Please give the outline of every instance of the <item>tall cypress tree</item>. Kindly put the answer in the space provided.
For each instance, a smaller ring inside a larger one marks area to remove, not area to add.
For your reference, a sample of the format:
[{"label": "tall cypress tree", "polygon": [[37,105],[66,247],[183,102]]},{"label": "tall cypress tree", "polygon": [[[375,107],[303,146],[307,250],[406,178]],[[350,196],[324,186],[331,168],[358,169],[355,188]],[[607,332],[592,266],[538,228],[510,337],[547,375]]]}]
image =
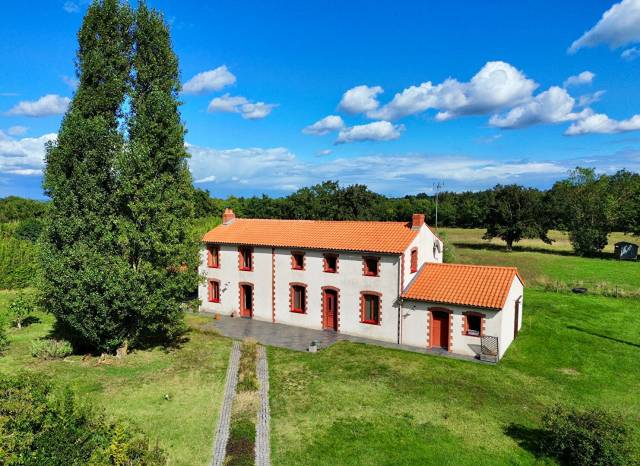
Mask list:
[{"label": "tall cypress tree", "polygon": [[95,1],[89,8],[78,35],[79,46],[76,63],[79,86],[60,127],[57,141],[47,147],[44,188],[51,201],[43,242],[42,255],[43,277],[42,290],[46,308],[56,316],[58,328],[63,331],[78,345],[104,351],[114,350],[127,336],[128,296],[133,285],[128,277],[126,262],[122,260],[117,239],[117,206],[115,197],[116,181],[113,168],[115,159],[124,148],[124,137],[118,129],[123,117],[122,109],[128,87],[131,65],[132,29],[132,12],[117,0]]},{"label": "tall cypress tree", "polygon": [[172,49],[169,31],[160,13],[148,9],[144,2],[140,2],[135,18],[132,87],[130,97],[130,116],[128,122],[129,145],[117,162],[119,207],[122,217],[119,236],[126,260],[136,275],[136,282],[140,283],[135,302],[137,322],[132,340],[141,343],[171,338],[182,329],[182,314],[180,304],[197,285],[196,263],[197,250],[187,231],[193,216],[193,189],[191,176],[187,164],[188,154],[184,146],[185,129],[180,119],[178,95],[180,88],[178,60]]}]

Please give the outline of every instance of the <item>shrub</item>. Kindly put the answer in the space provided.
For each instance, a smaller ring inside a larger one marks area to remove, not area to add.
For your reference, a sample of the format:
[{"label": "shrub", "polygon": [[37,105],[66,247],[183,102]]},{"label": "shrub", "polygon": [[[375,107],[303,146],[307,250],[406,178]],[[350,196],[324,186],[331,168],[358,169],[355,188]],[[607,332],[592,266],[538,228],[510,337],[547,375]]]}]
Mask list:
[{"label": "shrub", "polygon": [[457,259],[456,252],[455,248],[453,244],[449,239],[447,233],[444,231],[439,231],[438,234],[439,238],[442,240],[443,246],[443,263],[455,263]]},{"label": "shrub", "polygon": [[67,340],[45,339],[32,340],[31,352],[32,356],[42,359],[56,359],[63,358],[72,354],[73,350],[72,346]]},{"label": "shrub", "polygon": [[9,342],[7,332],[7,327],[6,320],[3,314],[0,314],[0,353],[4,352],[7,348],[9,344]]},{"label": "shrub", "polygon": [[544,433],[541,448],[545,453],[555,457],[568,464],[590,466],[624,465],[628,463],[630,454],[630,431],[621,416],[612,414],[599,409],[592,409],[581,411],[560,406],[556,406],[546,412],[543,418]]},{"label": "shrub", "polygon": [[39,238],[41,234],[43,229],[43,225],[40,219],[33,218],[29,218],[19,222],[15,230],[14,234],[16,238],[33,242],[36,242]]},{"label": "shrub", "polygon": [[142,433],[121,423],[107,421],[103,415],[84,405],[80,405],[73,393],[67,388],[61,396],[54,393],[53,386],[41,374],[23,373],[18,375],[0,377],[0,451],[5,465],[81,465],[90,464],[98,466],[115,465],[159,465],[166,464],[165,454],[158,447],[150,448],[148,440]]}]

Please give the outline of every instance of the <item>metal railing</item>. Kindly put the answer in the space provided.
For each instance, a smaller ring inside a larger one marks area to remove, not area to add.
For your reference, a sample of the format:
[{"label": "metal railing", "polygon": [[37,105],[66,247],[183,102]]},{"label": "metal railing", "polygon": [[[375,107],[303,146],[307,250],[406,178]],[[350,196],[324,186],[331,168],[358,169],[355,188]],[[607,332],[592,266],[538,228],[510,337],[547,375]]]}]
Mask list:
[{"label": "metal railing", "polygon": [[499,342],[498,337],[485,335],[481,337],[481,345],[480,360],[485,361],[497,363],[499,359]]}]

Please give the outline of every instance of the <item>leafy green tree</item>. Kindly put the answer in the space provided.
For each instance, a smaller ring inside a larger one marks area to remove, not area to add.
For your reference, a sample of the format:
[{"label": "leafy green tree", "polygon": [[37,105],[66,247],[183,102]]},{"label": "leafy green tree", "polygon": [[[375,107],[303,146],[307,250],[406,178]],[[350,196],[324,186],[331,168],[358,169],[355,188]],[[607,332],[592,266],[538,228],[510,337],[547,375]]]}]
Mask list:
[{"label": "leafy green tree", "polygon": [[32,297],[29,296],[22,292],[12,301],[9,307],[9,314],[11,315],[13,322],[18,329],[21,329],[24,322],[35,310],[35,304]]},{"label": "leafy green tree", "polygon": [[486,222],[488,227],[483,239],[490,239],[497,237],[506,242],[506,247],[508,251],[512,250],[513,243],[525,238],[538,238],[549,244],[553,241],[547,235],[549,226],[545,220],[542,201],[543,197],[540,191],[515,185],[499,186],[494,187],[493,197],[488,210]]},{"label": "leafy green tree", "polygon": [[57,329],[68,335],[76,344],[103,351],[111,351],[126,339],[131,325],[131,292],[139,285],[129,276],[128,265],[119,250],[117,208],[115,200],[116,175],[114,161],[124,148],[124,138],[118,128],[123,118],[123,104],[128,87],[131,67],[132,15],[130,8],[115,0],[94,1],[89,7],[78,35],[79,46],[76,63],[79,86],[60,127],[57,141],[47,147],[44,181],[45,192],[51,199],[41,251],[43,274],[42,288],[45,308],[56,316]]},{"label": "leafy green tree", "polygon": [[131,297],[134,320],[130,336],[133,344],[171,339],[183,330],[183,314],[179,306],[197,285],[197,246],[189,235],[189,225],[194,216],[194,193],[187,163],[188,155],[184,145],[185,129],[180,119],[178,95],[180,88],[178,60],[171,47],[169,30],[159,12],[149,10],[144,2],[140,2],[135,16],[133,65],[134,73],[130,102],[131,114],[128,123],[129,145],[116,162],[118,177],[118,238],[124,257],[131,269],[135,282],[142,284]]},{"label": "leafy green tree", "polygon": [[567,224],[570,240],[576,254],[588,256],[598,254],[607,244],[612,222],[611,212],[616,208],[613,196],[609,189],[608,178],[604,175],[597,176],[594,169],[578,168],[571,172],[569,179],[560,182],[566,192],[566,200]]}]

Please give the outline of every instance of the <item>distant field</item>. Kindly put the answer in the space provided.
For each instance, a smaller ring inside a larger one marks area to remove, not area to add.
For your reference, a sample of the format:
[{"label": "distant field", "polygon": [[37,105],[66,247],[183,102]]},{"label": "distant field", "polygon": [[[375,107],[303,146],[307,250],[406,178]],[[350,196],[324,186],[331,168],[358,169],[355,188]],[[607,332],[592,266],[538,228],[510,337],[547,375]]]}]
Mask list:
[{"label": "distant field", "polygon": [[[167,350],[159,349],[133,352],[123,360],[110,359],[102,363],[95,357],[72,356],[63,360],[41,361],[32,357],[30,353],[31,340],[45,336],[50,332],[54,317],[47,314],[37,313],[38,322],[20,330],[10,329],[10,346],[5,355],[0,356],[0,372],[13,372],[24,369],[48,374],[58,387],[69,386],[84,400],[89,400],[112,416],[128,420],[142,429],[168,453],[171,465],[205,465],[210,461],[214,431],[223,394],[226,367],[231,344],[230,340],[198,331],[198,326],[210,319],[188,315],[187,322],[193,329],[188,335],[188,340],[180,348]],[[0,292],[0,312],[4,312],[15,292]]]},{"label": "distant field", "polygon": [[[495,239],[491,241],[482,240],[483,229],[464,229],[442,228],[448,239],[455,249],[456,261],[466,263],[488,265],[517,266],[529,286],[540,286],[552,289],[565,289],[577,286],[584,286],[595,292],[613,295],[617,293],[635,294],[640,298],[640,262],[619,261],[612,258],[584,258],[573,255],[567,236],[563,232],[551,231],[551,237],[557,240],[553,245],[547,245],[539,240],[527,240],[517,243],[512,252],[504,251],[504,242]],[[622,240],[640,242],[640,238],[636,238],[617,233],[610,235],[610,244],[607,250],[613,251],[613,243]]]},{"label": "distant field", "polygon": [[525,297],[523,330],[499,365],[486,365],[345,342],[337,344],[314,355],[270,348],[269,355],[272,416],[272,459],[274,464],[301,465],[424,464],[476,465],[513,464],[555,464],[551,459],[539,459],[529,443],[536,438],[542,412],[558,401],[582,407],[595,406],[621,412],[634,430],[636,447],[640,447],[640,393],[631,387],[640,387],[640,317],[637,300],[553,293],[528,290]]}]

